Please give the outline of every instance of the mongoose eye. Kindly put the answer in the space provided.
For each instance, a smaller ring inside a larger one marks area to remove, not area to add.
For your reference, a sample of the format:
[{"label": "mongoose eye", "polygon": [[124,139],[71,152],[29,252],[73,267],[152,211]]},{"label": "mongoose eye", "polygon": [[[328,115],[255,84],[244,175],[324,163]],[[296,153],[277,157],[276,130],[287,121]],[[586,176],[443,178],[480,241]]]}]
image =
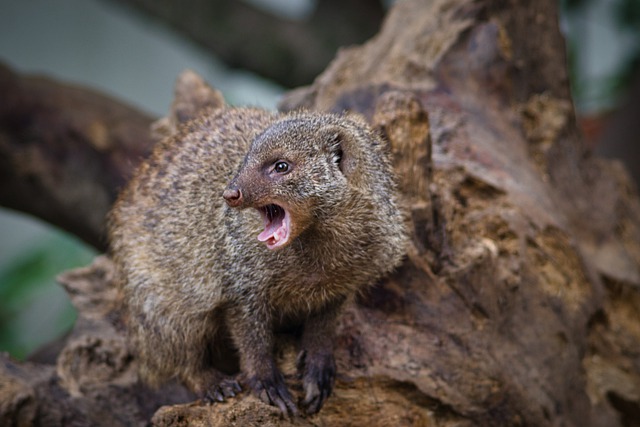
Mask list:
[{"label": "mongoose eye", "polygon": [[275,163],[274,167],[274,171],[278,173],[284,173],[288,171],[289,169],[289,164],[283,161],[279,161]]}]

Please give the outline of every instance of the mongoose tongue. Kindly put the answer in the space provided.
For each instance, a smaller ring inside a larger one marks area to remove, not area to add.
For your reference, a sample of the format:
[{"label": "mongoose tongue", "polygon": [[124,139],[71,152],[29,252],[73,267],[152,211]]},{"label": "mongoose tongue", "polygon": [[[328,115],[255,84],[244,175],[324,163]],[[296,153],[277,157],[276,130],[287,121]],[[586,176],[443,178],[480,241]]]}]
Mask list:
[{"label": "mongoose tongue", "polygon": [[265,229],[258,235],[258,240],[265,242],[269,249],[274,249],[284,245],[288,242],[290,233],[290,216],[287,210],[275,204],[271,204],[258,209],[262,215]]}]

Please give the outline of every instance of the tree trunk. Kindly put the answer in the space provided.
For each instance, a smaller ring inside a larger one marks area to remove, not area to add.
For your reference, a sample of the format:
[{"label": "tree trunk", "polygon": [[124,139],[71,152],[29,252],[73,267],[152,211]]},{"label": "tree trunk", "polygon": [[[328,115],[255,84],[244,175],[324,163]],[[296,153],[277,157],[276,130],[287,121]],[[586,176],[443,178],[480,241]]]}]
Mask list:
[{"label": "tree trunk", "polygon": [[[529,1],[408,0],[395,4],[379,34],[363,46],[343,50],[312,86],[289,93],[280,105],[283,110],[302,107],[324,111],[358,110],[391,142],[403,196],[412,213],[413,237],[405,264],[347,310],[340,323],[336,353],[339,375],[334,394],[318,414],[307,419],[281,420],[278,409],[264,405],[246,393],[224,404],[204,405],[193,403],[164,406],[156,411],[157,405],[188,401],[191,397],[176,385],[152,392],[136,384],[135,364],[124,341],[111,281],[112,264],[102,256],[91,266],[61,276],[81,316],[52,366],[45,363],[17,363],[4,355],[0,369],[0,421],[7,425],[71,423],[75,425],[132,425],[152,417],[154,425],[414,425],[467,426],[477,425],[640,426],[640,201],[626,172],[618,163],[595,158],[583,148],[576,126],[568,85],[563,42],[557,26],[557,2],[551,0]],[[284,339],[281,364],[290,384],[295,384],[291,347]]]}]

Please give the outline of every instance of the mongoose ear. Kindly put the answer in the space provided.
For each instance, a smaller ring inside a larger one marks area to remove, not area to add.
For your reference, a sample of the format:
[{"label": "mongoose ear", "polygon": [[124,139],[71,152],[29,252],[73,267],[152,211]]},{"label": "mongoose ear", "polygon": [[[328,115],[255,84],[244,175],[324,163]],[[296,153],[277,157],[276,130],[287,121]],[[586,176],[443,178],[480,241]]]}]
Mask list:
[{"label": "mongoose ear", "polygon": [[337,126],[327,129],[327,136],[328,146],[333,159],[336,163],[343,174],[349,179],[354,173],[357,167],[357,156],[355,152],[356,148],[354,142],[354,138],[347,130]]}]

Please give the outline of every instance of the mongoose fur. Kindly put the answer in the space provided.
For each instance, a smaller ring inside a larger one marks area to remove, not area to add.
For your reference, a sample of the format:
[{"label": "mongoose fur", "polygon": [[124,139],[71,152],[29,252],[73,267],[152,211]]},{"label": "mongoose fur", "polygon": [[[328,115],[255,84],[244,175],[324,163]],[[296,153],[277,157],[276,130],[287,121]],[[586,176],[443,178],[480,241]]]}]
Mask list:
[{"label": "mongoose fur", "polygon": [[235,395],[240,389],[235,379],[220,372],[211,362],[211,349],[222,330],[230,336],[238,352],[241,370],[254,393],[266,403],[277,405],[284,413],[299,414],[273,357],[274,331],[292,325],[300,325],[300,367],[304,394],[301,404],[307,414],[317,412],[331,392],[335,376],[333,349],[334,327],[341,308],[354,294],[397,266],[404,254],[406,237],[404,219],[396,194],[394,176],[386,144],[358,117],[303,112],[275,113],[255,108],[221,108],[208,110],[180,127],[176,134],[158,143],[149,159],[144,162],[117,201],[109,220],[111,251],[118,268],[120,285],[127,309],[131,341],[137,353],[141,377],[153,385],[175,377],[198,394],[212,401]]}]

